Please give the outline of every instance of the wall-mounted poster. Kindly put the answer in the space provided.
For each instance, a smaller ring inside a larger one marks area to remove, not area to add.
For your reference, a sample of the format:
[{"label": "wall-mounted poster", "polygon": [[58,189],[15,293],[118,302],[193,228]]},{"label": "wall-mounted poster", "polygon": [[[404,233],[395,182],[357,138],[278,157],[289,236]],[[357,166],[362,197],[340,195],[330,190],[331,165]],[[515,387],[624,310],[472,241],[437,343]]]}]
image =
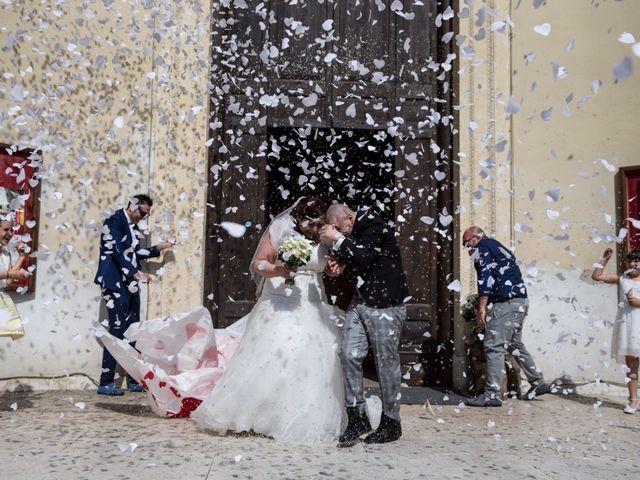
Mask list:
[{"label": "wall-mounted poster", "polygon": [[13,222],[13,237],[9,240],[10,235],[0,238],[0,253],[12,267],[21,261],[21,267],[31,272],[30,277],[20,280],[7,281],[7,289],[17,290],[21,293],[31,292],[35,291],[35,259],[29,255],[37,249],[38,229],[39,194],[39,184],[38,169],[40,165],[40,157],[30,150],[15,151],[9,147],[3,146],[0,152],[0,221],[9,220]]}]

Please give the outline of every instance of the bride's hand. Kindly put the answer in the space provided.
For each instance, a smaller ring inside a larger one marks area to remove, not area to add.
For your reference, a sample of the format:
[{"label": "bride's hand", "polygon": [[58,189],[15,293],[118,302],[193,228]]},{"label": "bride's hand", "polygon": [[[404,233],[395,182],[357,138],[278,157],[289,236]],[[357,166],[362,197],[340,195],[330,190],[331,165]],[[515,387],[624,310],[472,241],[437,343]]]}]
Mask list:
[{"label": "bride's hand", "polygon": [[326,256],[327,260],[327,266],[326,270],[327,275],[334,277],[341,275],[344,271],[345,265],[338,262],[332,255]]},{"label": "bride's hand", "polygon": [[279,277],[280,276],[286,278],[292,278],[292,274],[296,272],[296,269],[292,269],[288,267],[285,265],[276,265],[275,269]]}]

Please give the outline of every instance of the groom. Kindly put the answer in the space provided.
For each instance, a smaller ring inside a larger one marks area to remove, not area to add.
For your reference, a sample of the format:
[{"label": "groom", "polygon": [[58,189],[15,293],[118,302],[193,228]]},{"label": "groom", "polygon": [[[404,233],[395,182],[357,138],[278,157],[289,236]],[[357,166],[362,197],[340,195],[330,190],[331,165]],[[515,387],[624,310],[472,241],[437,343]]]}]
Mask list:
[{"label": "groom", "polygon": [[[338,262],[353,266],[358,274],[357,288],[346,315],[341,356],[344,377],[348,422],[346,430],[339,439],[341,446],[353,446],[360,436],[372,430],[365,409],[362,362],[367,354],[370,341],[373,349],[382,395],[383,410],[379,428],[364,439],[365,443],[385,443],[398,440],[402,434],[399,412],[401,372],[398,348],[402,329],[406,319],[406,307],[403,303],[408,296],[407,285],[398,247],[393,230],[385,224],[380,216],[369,210],[361,210],[356,213],[343,204],[334,204],[326,211],[326,224],[320,231],[322,241],[332,246],[332,252]],[[329,259],[330,268],[337,269],[336,260]]]}]

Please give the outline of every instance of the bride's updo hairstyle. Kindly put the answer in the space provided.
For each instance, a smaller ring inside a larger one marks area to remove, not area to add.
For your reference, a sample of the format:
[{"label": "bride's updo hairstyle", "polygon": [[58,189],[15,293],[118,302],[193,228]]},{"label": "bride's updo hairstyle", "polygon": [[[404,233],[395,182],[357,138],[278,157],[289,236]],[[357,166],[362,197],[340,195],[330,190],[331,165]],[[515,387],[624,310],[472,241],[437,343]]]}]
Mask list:
[{"label": "bride's updo hairstyle", "polygon": [[312,196],[307,197],[301,197],[298,203],[294,208],[292,212],[293,217],[299,225],[305,221],[314,221],[319,219],[323,220],[326,210],[326,205],[324,201],[318,197]]},{"label": "bride's updo hairstyle", "polygon": [[294,208],[291,213],[301,233],[314,241],[318,241],[318,233],[320,228],[324,223],[324,217],[326,210],[326,203],[321,199],[313,195],[308,197],[301,197],[298,203]]}]

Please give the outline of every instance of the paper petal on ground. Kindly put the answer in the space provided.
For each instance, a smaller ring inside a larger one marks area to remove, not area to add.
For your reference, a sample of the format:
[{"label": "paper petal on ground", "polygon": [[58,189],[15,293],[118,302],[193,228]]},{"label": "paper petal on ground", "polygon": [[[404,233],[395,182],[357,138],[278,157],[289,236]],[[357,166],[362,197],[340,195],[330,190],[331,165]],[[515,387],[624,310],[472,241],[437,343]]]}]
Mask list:
[{"label": "paper petal on ground", "polygon": [[121,452],[123,453],[130,452],[134,452],[138,445],[134,442],[119,442],[117,445]]}]

